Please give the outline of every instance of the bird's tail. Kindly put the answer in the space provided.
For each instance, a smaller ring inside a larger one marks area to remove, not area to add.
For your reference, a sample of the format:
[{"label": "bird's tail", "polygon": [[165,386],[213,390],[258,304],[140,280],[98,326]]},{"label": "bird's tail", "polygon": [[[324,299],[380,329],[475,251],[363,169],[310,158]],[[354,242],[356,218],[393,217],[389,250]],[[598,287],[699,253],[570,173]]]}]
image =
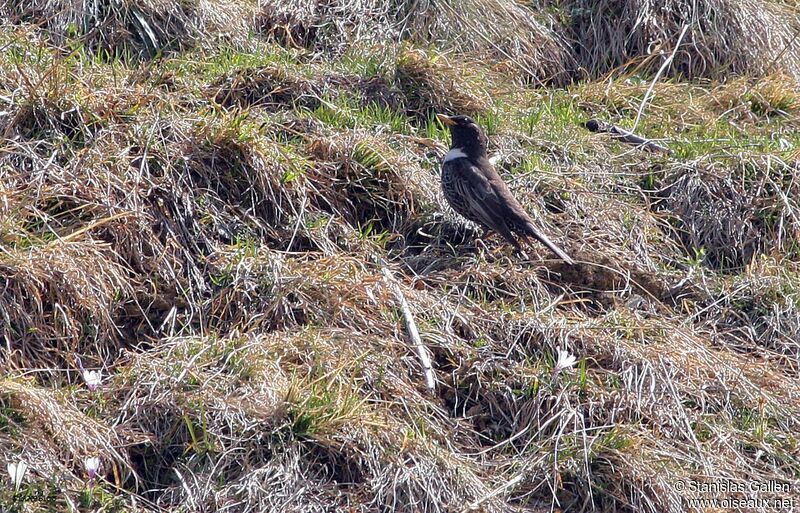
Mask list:
[{"label": "bird's tail", "polygon": [[529,223],[526,227],[526,235],[531,236],[549,248],[554,253],[565,262],[570,265],[574,264],[573,259],[565,252],[531,224]]}]

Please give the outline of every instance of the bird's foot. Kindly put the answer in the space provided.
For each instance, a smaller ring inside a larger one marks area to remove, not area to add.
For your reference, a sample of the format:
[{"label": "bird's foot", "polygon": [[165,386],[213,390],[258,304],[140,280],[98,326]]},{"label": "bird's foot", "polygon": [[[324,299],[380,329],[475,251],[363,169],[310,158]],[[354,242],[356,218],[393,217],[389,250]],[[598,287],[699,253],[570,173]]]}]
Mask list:
[{"label": "bird's foot", "polygon": [[511,249],[510,251],[508,245],[502,245],[498,247],[490,247],[484,239],[478,238],[474,240],[474,245],[477,252],[477,257],[482,260],[489,263],[493,263],[510,258],[515,250]]},{"label": "bird's foot", "polygon": [[527,262],[531,260],[529,256],[523,249],[519,248],[515,249],[514,253],[520,257],[522,261]]},{"label": "bird's foot", "polygon": [[483,239],[483,238],[478,237],[473,240],[473,244],[478,252],[483,253],[489,253],[490,251],[489,247],[488,247]]},{"label": "bird's foot", "polygon": [[485,243],[481,238],[475,237],[471,242],[469,248],[469,252],[473,258],[477,261],[485,261],[490,255],[489,249]]}]

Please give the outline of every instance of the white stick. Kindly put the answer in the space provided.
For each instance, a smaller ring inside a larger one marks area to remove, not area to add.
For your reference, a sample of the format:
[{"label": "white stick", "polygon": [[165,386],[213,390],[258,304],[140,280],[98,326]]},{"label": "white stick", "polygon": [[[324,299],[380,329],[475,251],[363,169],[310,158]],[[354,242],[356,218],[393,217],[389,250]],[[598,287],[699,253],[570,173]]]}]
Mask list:
[{"label": "white stick", "polygon": [[648,100],[653,91],[655,85],[664,71],[666,70],[673,60],[689,27],[688,23],[683,26],[682,31],[672,52],[668,59],[663,63],[650,85],[639,107],[633,126],[628,134],[631,136],[636,129]]},{"label": "white stick", "polygon": [[382,260],[382,272],[396,299],[399,304],[403,314],[407,331],[410,338],[416,349],[423,368],[427,387],[431,391],[435,390],[435,378],[431,361],[427,349],[423,344],[416,324],[414,320],[409,306],[399,286],[396,282],[391,272]]}]

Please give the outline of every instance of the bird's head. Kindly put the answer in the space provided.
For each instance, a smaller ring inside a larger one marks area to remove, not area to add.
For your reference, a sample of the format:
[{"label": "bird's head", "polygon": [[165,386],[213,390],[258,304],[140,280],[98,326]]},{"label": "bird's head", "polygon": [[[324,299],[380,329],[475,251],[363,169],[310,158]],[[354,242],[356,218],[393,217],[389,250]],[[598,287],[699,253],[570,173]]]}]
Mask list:
[{"label": "bird's head", "polygon": [[437,118],[451,131],[452,141],[451,147],[460,149],[466,154],[474,157],[485,156],[487,147],[488,140],[477,123],[471,117],[463,115],[449,116],[441,114],[437,114]]}]

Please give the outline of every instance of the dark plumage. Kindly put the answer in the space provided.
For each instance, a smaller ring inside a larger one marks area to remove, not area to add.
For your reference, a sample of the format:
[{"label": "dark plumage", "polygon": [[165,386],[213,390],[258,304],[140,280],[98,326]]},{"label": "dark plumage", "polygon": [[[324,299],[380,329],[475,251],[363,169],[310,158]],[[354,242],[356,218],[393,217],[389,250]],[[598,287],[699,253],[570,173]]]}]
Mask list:
[{"label": "dark plumage", "polygon": [[516,235],[530,245],[529,236],[534,238],[546,246],[565,262],[572,264],[573,260],[562,250],[537,230],[528,214],[514,197],[487,157],[487,139],[476,122],[467,116],[437,116],[450,129],[452,137],[451,149],[445,157],[441,175],[443,193],[451,207],[459,214],[491,231],[497,232],[516,248],[521,249]]}]

